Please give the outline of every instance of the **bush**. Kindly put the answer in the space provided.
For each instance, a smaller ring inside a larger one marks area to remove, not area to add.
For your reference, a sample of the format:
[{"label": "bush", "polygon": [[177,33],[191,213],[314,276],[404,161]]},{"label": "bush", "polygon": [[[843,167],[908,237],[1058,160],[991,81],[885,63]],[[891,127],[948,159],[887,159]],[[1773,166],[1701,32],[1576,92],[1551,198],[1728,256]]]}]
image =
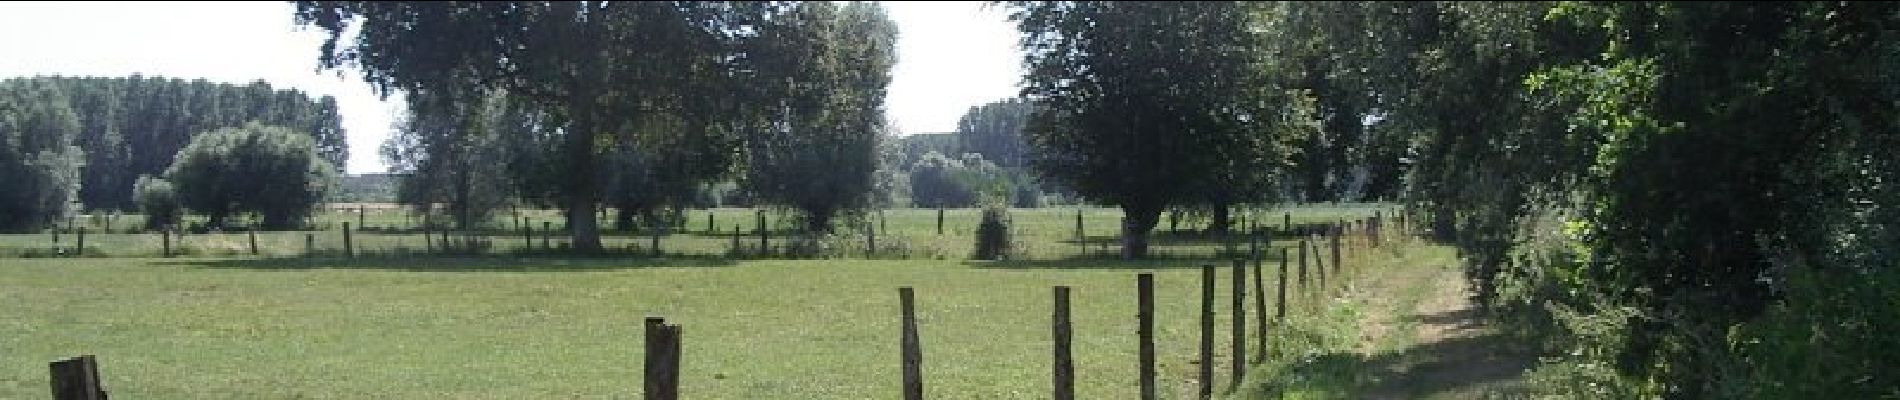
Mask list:
[{"label": "bush", "polygon": [[1011,222],[1006,208],[1000,205],[989,205],[983,211],[981,220],[976,230],[976,241],[974,258],[981,260],[1001,260],[1007,258],[1012,249],[1012,243],[1010,229]]},{"label": "bush", "polygon": [[151,230],[157,230],[178,223],[182,209],[173,186],[169,181],[147,175],[142,175],[136,180],[133,190],[135,200],[146,217],[145,228]]},{"label": "bush", "polygon": [[334,182],[336,173],[331,165],[319,157],[314,140],[310,136],[279,127],[250,123],[241,128],[226,128],[196,136],[177,156],[166,174],[183,206],[208,216],[210,228],[221,228],[229,214],[240,212],[255,212],[262,215],[264,227],[274,229],[287,228],[303,220],[324,197]]}]

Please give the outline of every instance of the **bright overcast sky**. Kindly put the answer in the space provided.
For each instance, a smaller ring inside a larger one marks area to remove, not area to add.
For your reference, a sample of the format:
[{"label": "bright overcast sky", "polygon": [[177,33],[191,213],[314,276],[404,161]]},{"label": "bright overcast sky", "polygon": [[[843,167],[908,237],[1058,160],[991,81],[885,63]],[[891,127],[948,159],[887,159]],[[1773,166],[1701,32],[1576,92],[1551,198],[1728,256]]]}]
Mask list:
[{"label": "bright overcast sky", "polygon": [[[346,169],[351,173],[383,172],[385,167],[376,150],[389,133],[395,116],[401,111],[399,99],[380,100],[354,70],[317,73],[315,59],[323,35],[312,29],[296,29],[288,2],[111,3],[97,2],[36,3],[0,2],[0,73],[0,78],[45,75],[84,76],[123,76],[136,74],[243,84],[260,78],[279,88],[296,88],[315,95],[336,96],[349,138],[350,156]],[[953,131],[958,118],[971,106],[1014,96],[1021,72],[1014,31],[1000,10],[986,10],[977,2],[885,2],[900,30],[899,59],[887,100],[887,111],[904,134]]]}]

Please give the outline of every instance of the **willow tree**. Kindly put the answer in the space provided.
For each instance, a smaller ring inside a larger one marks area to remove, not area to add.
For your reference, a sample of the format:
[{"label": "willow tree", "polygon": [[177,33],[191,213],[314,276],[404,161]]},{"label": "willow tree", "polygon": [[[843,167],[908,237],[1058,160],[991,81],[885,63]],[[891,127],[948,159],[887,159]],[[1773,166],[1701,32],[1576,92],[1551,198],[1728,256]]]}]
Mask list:
[{"label": "willow tree", "polygon": [[828,2],[804,2],[793,7],[787,15],[762,26],[752,65],[760,83],[759,103],[750,106],[759,117],[746,134],[747,165],[744,183],[766,201],[792,206],[805,214],[807,232],[829,232],[832,218],[841,212],[868,204],[879,159],[877,149],[886,125],[882,106],[895,58],[896,26],[875,3],[854,2],[841,5]]},{"label": "willow tree", "polygon": [[[298,1],[295,19],[301,24],[315,26],[329,34],[318,57],[323,68],[361,66],[363,77],[385,96],[394,92],[483,90],[504,90],[550,117],[548,123],[561,127],[560,183],[556,195],[565,207],[575,249],[590,252],[601,248],[594,214],[600,197],[600,143],[652,132],[633,131],[651,118],[685,115],[688,121],[700,122],[672,134],[703,138],[723,132],[704,122],[730,107],[722,81],[730,76],[733,63],[747,56],[736,51],[735,43],[757,32],[752,26],[784,5],[776,3],[683,2],[348,2]],[[692,169],[696,171],[724,171],[716,166]],[[711,158],[698,161],[717,163],[725,158]]]},{"label": "willow tree", "polygon": [[1038,105],[1025,132],[1033,153],[1030,162],[1042,175],[1101,202],[1118,205],[1124,211],[1123,256],[1130,258],[1146,257],[1148,235],[1167,206],[1206,201],[1217,196],[1209,188],[1251,187],[1284,160],[1282,145],[1269,128],[1280,112],[1261,63],[1262,37],[1252,32],[1253,5],[1241,2],[1005,2],[1018,26],[1027,69],[1022,95]]}]

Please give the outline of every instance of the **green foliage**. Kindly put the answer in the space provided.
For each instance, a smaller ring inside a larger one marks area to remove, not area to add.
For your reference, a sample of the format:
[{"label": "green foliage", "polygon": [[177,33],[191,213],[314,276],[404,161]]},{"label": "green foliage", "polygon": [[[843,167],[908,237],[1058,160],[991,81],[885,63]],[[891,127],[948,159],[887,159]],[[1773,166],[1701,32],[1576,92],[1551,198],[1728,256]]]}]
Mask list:
[{"label": "green foliage", "polygon": [[182,215],[182,207],[174,186],[168,181],[162,178],[145,175],[138,178],[133,188],[134,198],[145,217],[145,228],[149,230],[158,230],[177,225]]},{"label": "green foliage", "polygon": [[754,111],[758,117],[745,131],[746,165],[743,184],[764,201],[788,206],[804,212],[805,230],[812,233],[829,232],[834,215],[869,204],[879,160],[876,150],[889,127],[885,124],[883,102],[895,60],[896,27],[880,6],[873,3],[804,2],[792,6],[787,15],[765,22],[760,28],[753,65],[761,83],[762,98]]},{"label": "green foliage", "polygon": [[972,207],[986,200],[999,201],[1009,198],[1011,184],[1004,170],[975,153],[966,153],[961,159],[952,159],[938,153],[931,152],[926,154],[911,167],[910,177],[911,195],[917,207],[928,208],[957,208]]},{"label": "green foliage", "polygon": [[1004,2],[1023,35],[1020,45],[1026,54],[1023,96],[1036,106],[1026,131],[1033,156],[1030,162],[1044,178],[1094,200],[1123,207],[1128,220],[1124,234],[1124,256],[1144,257],[1147,236],[1165,207],[1176,204],[1242,201],[1268,182],[1266,172],[1283,163],[1285,152],[1274,135],[1260,134],[1283,110],[1269,97],[1274,91],[1261,62],[1265,37],[1253,33],[1256,4],[1236,2],[1162,3],[1155,2]]},{"label": "green foliage", "polygon": [[251,123],[239,128],[227,128],[197,135],[179,154],[166,173],[166,179],[175,185],[179,202],[189,210],[207,215],[210,228],[223,228],[228,216],[242,212],[254,212],[261,215],[264,227],[275,229],[294,227],[310,214],[334,183],[336,173],[328,163],[321,159],[311,138],[286,128]]},{"label": "green foliage", "polygon": [[393,172],[402,176],[398,184],[398,200],[425,213],[437,212],[431,208],[440,203],[446,207],[442,212],[462,230],[477,228],[481,221],[488,221],[496,210],[504,206],[515,189],[510,173],[510,162],[519,160],[517,153],[539,150],[508,142],[509,138],[526,135],[509,129],[523,127],[522,114],[507,96],[497,92],[477,101],[457,101],[437,93],[414,93],[407,97],[409,114],[395,134],[385,142],[382,150]]},{"label": "green foliage", "polygon": [[79,172],[84,162],[83,154],[73,144],[80,127],[76,116],[60,87],[44,81],[11,79],[0,82],[0,182],[5,182],[6,190],[0,190],[0,231],[17,232],[38,230],[74,210],[66,210],[80,188]]},{"label": "green foliage", "polygon": [[1018,169],[1027,167],[1027,151],[1022,132],[1034,107],[1023,99],[1007,99],[972,107],[959,120],[956,134],[961,151],[978,154],[1004,168]]},{"label": "green foliage", "polygon": [[[435,3],[379,2],[297,2],[296,21],[317,27],[328,33],[318,61],[326,68],[360,65],[364,79],[381,91],[460,93],[502,91],[521,100],[542,123],[528,135],[510,135],[514,139],[557,146],[558,152],[529,168],[545,173],[537,190],[565,205],[576,250],[601,250],[594,210],[602,195],[600,144],[633,137],[650,151],[665,149],[685,154],[681,174],[693,183],[727,172],[737,140],[731,119],[741,98],[757,98],[740,63],[771,54],[747,53],[743,44],[761,32],[758,24],[772,21],[785,5],[774,3],[685,2],[560,2],[538,3],[453,2]],[[659,126],[678,126],[684,129],[654,130]]]},{"label": "green foliage", "polygon": [[126,210],[136,207],[132,191],[136,177],[162,173],[176,154],[195,134],[254,121],[290,128],[315,139],[320,155],[335,168],[341,168],[349,153],[336,101],[328,96],[316,97],[295,89],[278,89],[260,80],[245,84],[215,83],[201,79],[191,80],[134,75],[127,77],[50,77],[16,78],[8,81],[35,81],[60,87],[66,96],[30,97],[35,102],[60,103],[59,107],[69,107],[77,117],[79,128],[74,138],[88,168],[81,170],[81,187],[77,199],[93,208]]},{"label": "green foliage", "polygon": [[979,260],[1003,260],[1009,258],[1012,253],[1013,243],[1011,232],[1011,223],[1007,207],[993,204],[984,208],[981,219],[975,230],[975,248],[972,258]]}]

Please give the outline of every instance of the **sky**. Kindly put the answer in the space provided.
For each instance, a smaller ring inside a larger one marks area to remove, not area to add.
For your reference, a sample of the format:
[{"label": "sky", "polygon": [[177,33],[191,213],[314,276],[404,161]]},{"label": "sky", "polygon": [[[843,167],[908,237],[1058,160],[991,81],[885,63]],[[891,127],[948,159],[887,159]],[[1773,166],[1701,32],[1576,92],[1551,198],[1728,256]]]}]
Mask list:
[{"label": "sky", "polygon": [[[345,169],[352,174],[384,172],[386,168],[377,151],[402,111],[400,97],[381,99],[354,69],[318,71],[316,59],[324,35],[316,29],[295,26],[290,3],[279,2],[0,2],[0,79],[48,75],[75,76],[125,76],[135,74],[242,84],[261,79],[280,89],[294,88],[316,96],[336,96],[351,154]],[[1015,46],[1016,34],[1000,10],[986,9],[978,2],[884,2],[890,16],[899,27],[898,60],[886,101],[887,113],[903,134],[954,131],[957,120],[970,107],[1014,96],[1021,76],[1020,55]]]}]

